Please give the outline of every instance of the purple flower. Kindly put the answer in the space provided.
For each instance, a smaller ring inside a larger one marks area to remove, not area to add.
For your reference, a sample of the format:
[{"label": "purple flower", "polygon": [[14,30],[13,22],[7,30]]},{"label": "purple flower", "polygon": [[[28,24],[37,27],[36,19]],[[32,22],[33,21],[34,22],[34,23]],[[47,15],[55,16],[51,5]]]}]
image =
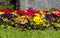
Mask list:
[{"label": "purple flower", "polygon": [[3,22],[3,20],[4,19],[0,18],[0,22]]},{"label": "purple flower", "polygon": [[13,14],[2,14],[1,17],[7,18],[11,19],[9,18],[13,18],[17,16]]},{"label": "purple flower", "polygon": [[11,15],[8,14],[2,14],[1,17],[7,18]]},{"label": "purple flower", "polygon": [[50,14],[45,14],[46,20],[48,20],[50,22],[56,22],[58,17],[58,16],[52,13]]},{"label": "purple flower", "polygon": [[45,16],[47,20],[51,20],[51,15],[49,14],[45,14]]}]

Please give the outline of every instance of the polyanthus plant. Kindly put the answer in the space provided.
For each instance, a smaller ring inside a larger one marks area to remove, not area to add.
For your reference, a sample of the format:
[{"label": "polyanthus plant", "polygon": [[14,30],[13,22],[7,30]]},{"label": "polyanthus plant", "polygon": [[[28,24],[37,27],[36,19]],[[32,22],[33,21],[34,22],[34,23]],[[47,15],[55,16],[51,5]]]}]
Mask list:
[{"label": "polyanthus plant", "polygon": [[41,24],[39,25],[44,24],[44,20],[43,19],[39,14],[35,14],[34,18],[33,16],[33,20],[37,25]]}]

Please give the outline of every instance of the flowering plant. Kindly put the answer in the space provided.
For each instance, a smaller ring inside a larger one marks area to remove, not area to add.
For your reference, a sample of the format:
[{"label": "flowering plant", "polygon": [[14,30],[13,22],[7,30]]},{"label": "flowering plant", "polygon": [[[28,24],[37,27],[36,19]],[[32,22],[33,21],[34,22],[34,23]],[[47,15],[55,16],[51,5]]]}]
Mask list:
[{"label": "flowering plant", "polygon": [[37,10],[35,10],[30,8],[27,10],[9,10],[3,9],[5,10],[0,10],[0,26],[1,24],[0,28],[3,24],[3,28],[21,28],[26,29],[24,28],[29,29],[44,29],[42,28],[46,29],[45,28],[55,27],[55,29],[58,28],[60,28],[60,26],[57,24],[60,24],[60,10],[55,11],[45,10],[39,10],[41,11]]}]

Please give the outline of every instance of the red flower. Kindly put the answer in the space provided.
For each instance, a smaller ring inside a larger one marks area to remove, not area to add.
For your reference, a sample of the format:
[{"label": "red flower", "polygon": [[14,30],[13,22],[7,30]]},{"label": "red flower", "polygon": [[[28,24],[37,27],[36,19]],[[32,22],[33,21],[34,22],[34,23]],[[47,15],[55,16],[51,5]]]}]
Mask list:
[{"label": "red flower", "polygon": [[26,11],[22,10],[17,10],[16,14],[20,15],[24,15],[24,12]]},{"label": "red flower", "polygon": [[3,9],[5,10],[0,10],[0,12],[5,12],[7,14],[12,14],[12,11],[10,10]]},{"label": "red flower", "polygon": [[60,16],[60,13],[55,14],[58,16]]},{"label": "red flower", "polygon": [[26,11],[25,13],[24,11],[24,15],[28,15],[30,13]]},{"label": "red flower", "polygon": [[3,9],[5,10],[0,10],[0,12],[5,12],[7,10]]},{"label": "red flower", "polygon": [[26,11],[22,10],[17,10],[16,14],[19,15],[24,15],[24,12]]},{"label": "red flower", "polygon": [[12,11],[10,10],[6,10],[5,13],[8,14],[12,14]]},{"label": "red flower", "polygon": [[39,10],[35,10],[31,8],[30,7],[27,11],[32,13],[36,13],[40,11]]},{"label": "red flower", "polygon": [[58,10],[56,15],[59,16],[60,16],[60,10]]},{"label": "red flower", "polygon": [[44,10],[45,15],[46,14],[50,12],[48,10]]},{"label": "red flower", "polygon": [[39,10],[35,10],[31,8],[30,7],[27,11],[26,13],[25,11],[25,14],[32,17],[35,16],[35,13],[39,13],[40,11]]}]

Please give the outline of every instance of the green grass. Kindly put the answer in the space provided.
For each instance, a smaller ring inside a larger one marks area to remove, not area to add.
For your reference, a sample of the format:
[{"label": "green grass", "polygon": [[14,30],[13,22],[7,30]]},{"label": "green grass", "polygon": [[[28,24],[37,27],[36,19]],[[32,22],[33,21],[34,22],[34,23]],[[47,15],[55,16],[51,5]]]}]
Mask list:
[{"label": "green grass", "polygon": [[0,38],[60,38],[60,31],[40,31],[42,30],[34,31],[19,31],[11,29],[7,30],[9,29],[6,30],[2,29],[0,29]]}]

